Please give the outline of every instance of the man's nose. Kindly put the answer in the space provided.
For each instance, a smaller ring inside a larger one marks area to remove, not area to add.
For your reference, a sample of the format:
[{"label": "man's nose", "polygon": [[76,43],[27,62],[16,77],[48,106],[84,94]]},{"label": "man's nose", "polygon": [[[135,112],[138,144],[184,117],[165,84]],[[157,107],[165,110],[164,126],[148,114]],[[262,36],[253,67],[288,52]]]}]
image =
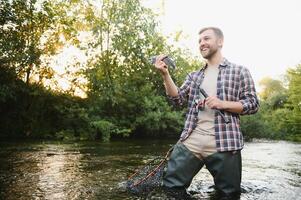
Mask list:
[{"label": "man's nose", "polygon": [[205,42],[200,42],[199,44],[200,48],[203,48],[205,46]]},{"label": "man's nose", "polygon": [[203,47],[205,44],[204,40],[201,40],[199,43],[200,47]]}]

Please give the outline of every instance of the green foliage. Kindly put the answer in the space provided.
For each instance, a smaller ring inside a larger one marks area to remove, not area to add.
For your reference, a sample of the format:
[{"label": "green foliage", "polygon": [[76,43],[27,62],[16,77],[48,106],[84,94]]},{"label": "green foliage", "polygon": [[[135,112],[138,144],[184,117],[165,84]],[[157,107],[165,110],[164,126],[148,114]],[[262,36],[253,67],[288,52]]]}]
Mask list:
[{"label": "green foliage", "polygon": [[62,140],[70,141],[78,139],[74,136],[74,135],[72,131],[70,130],[60,130],[60,131],[55,133],[55,139]]},{"label": "green foliage", "polygon": [[260,86],[263,87],[263,91],[260,94],[260,96],[262,100],[266,100],[270,98],[276,94],[277,96],[285,91],[285,87],[284,89],[283,84],[280,80],[275,80],[269,77],[265,77],[267,78],[263,78],[259,83]]},{"label": "green foliage", "polygon": [[243,132],[246,139],[258,138],[277,139],[284,139],[286,138],[287,130],[286,126],[287,120],[289,116],[290,111],[288,109],[284,108],[273,109],[269,104],[263,101],[262,100],[260,109],[257,114],[249,116],[243,116],[242,119],[242,132]]},{"label": "green foliage", "polygon": [[[157,136],[164,132],[174,130],[179,132],[179,114],[175,113],[169,113],[170,109],[164,97],[160,96],[164,91],[161,78],[149,62],[149,58],[154,55],[157,55],[164,50],[165,39],[156,31],[156,25],[153,14],[147,9],[143,8],[138,0],[130,1],[126,0],[122,1],[103,1],[101,9],[99,13],[93,13],[100,16],[99,21],[95,25],[93,29],[97,41],[94,45],[99,47],[101,51],[96,57],[91,58],[86,75],[89,81],[89,91],[88,95],[91,103],[91,118],[107,119],[117,127],[111,131],[111,135],[127,135],[134,134],[137,136],[153,135]],[[170,125],[165,123],[170,120]]]},{"label": "green foliage", "polygon": [[[88,114],[85,108],[85,102],[81,99],[61,94],[58,95],[51,91],[44,88],[40,85],[36,84],[27,85],[21,80],[16,77],[14,73],[6,68],[0,67],[0,81],[1,85],[0,88],[9,88],[3,95],[1,93],[0,114],[0,137],[21,137],[44,138],[53,138],[66,139],[66,137],[61,137],[63,131],[67,136],[71,132],[74,138],[78,138],[88,127]],[[62,132],[59,134],[55,134],[58,132]]]},{"label": "green foliage", "polygon": [[[148,61],[150,57],[164,52],[174,58],[178,67],[176,71],[171,73],[177,85],[181,84],[187,75],[186,71],[190,72],[199,69],[203,64],[183,50],[167,44],[166,39],[157,30],[158,25],[152,12],[142,6],[139,0],[107,0],[101,1],[101,7],[94,7],[89,1],[79,0],[70,1],[4,0],[0,2],[1,19],[0,26],[0,137],[17,137],[50,138],[66,140],[91,139],[99,139],[107,141],[114,137],[178,137],[184,122],[184,111],[180,109],[176,110],[168,104],[161,76]],[[242,130],[246,139],[259,138],[286,139],[300,141],[301,121],[301,66],[299,65],[294,69],[290,69],[287,73],[287,89],[281,81],[266,78],[260,82],[264,89],[260,95],[261,99],[261,108],[256,115],[242,117]],[[87,99],[82,99],[66,94],[57,93],[43,86],[45,80],[53,80],[54,71],[46,61],[64,47],[72,44],[84,51],[89,58],[88,64],[83,66],[75,65],[77,71],[73,73],[72,84],[82,84],[75,80],[84,75],[88,82]],[[81,31],[88,33],[93,33],[88,42],[81,42],[78,36]],[[176,41],[181,37],[181,31],[175,35]]]},{"label": "green foliage", "polygon": [[287,120],[287,124],[286,125],[288,129],[289,133],[289,138],[296,138],[300,139],[301,135],[301,92],[300,94],[301,88],[301,64],[298,64],[295,69],[289,69],[287,72],[287,77],[289,82],[288,95],[289,93],[287,106],[291,111],[289,117]]},{"label": "green foliage", "polygon": [[269,138],[269,137],[271,133],[268,127],[269,127],[268,123],[264,120],[263,115],[261,110],[260,110],[254,115],[248,115],[241,117],[241,130],[246,140],[250,140],[254,138]]},{"label": "green foliage", "polygon": [[246,118],[242,118],[242,129],[249,138],[254,138],[285,139],[297,141],[300,141],[301,136],[301,105],[300,107],[301,97],[300,93],[301,89],[301,66],[299,65],[294,69],[289,69],[286,74],[288,85],[287,89],[283,86],[284,84],[278,80],[274,80],[270,78],[263,79],[260,83],[264,88],[260,95],[263,100],[261,103],[261,107],[258,113],[254,117],[252,116]]},{"label": "green foliage", "polygon": [[0,66],[0,104],[2,104],[9,101],[14,99],[16,94],[15,94],[17,87],[16,75],[12,69],[9,69],[2,66]]},{"label": "green foliage", "polygon": [[[13,67],[18,75],[20,77],[24,77],[27,83],[29,81],[29,77],[31,74],[34,67],[40,66],[40,57],[42,54],[42,49],[39,42],[43,32],[49,28],[52,22],[50,18],[42,11],[37,11],[36,6],[36,0],[20,1],[22,0],[15,0],[13,1],[1,1],[1,9],[2,17],[0,32],[0,43],[2,44],[0,48],[0,55],[1,63],[7,67]],[[44,4],[46,8],[49,5]]]},{"label": "green foliage", "polygon": [[97,133],[98,134],[100,134],[103,141],[109,141],[111,137],[111,133],[115,125],[109,121],[105,120],[97,120],[99,121],[94,121],[90,123],[92,127]]},{"label": "green foliage", "polygon": [[150,96],[144,98],[142,104],[142,109],[143,111],[140,116],[136,118],[135,125],[136,131],[144,135],[151,136],[159,136],[163,137],[167,135],[164,134],[169,134],[174,136],[180,133],[183,125],[184,119],[179,112],[171,111],[171,109],[166,102],[166,99],[160,96]]},{"label": "green foliage", "polygon": [[67,42],[74,44],[78,43],[77,37],[78,31],[82,30],[79,25],[79,23],[74,21],[81,15],[75,12],[83,7],[80,3],[75,3],[60,1],[14,0],[2,0],[0,4],[1,19],[0,24],[0,61],[2,66],[13,69],[19,78],[24,80],[28,85],[30,81],[42,83],[44,79],[49,79],[53,76],[52,72],[53,72],[46,61],[49,56],[53,55],[59,51]]}]

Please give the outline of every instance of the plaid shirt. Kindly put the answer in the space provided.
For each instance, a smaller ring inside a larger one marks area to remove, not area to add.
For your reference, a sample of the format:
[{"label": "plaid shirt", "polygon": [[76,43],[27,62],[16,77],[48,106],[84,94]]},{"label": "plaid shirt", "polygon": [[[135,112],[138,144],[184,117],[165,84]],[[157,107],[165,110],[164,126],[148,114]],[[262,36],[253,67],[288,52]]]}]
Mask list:
[{"label": "plaid shirt", "polygon": [[[256,113],[259,107],[259,103],[257,97],[254,83],[249,71],[249,70],[242,66],[231,63],[224,58],[223,61],[219,66],[219,72],[217,82],[217,97],[222,100],[229,101],[241,102],[243,106],[243,111],[240,115]],[[198,119],[198,109],[196,105],[201,96],[199,88],[204,78],[204,70],[206,69],[207,65],[198,71],[190,73],[190,78],[188,75],[183,85],[178,90],[178,96],[169,98],[176,104],[183,105],[188,99],[188,110],[186,116],[185,126],[181,135],[181,142],[188,138],[192,131],[196,128]],[[215,111],[215,134],[217,151],[221,152],[228,151],[239,150],[243,148],[243,137],[240,128],[240,119],[239,114],[223,111],[222,112],[229,121],[229,123],[225,123],[221,116]]]}]

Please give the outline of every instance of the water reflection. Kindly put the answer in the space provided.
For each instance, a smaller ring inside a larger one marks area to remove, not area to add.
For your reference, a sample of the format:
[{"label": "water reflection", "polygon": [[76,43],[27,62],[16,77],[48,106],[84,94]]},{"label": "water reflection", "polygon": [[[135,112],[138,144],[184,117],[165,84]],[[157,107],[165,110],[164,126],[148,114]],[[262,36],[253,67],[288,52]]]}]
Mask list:
[{"label": "water reflection", "polygon": [[47,146],[41,151],[43,152],[38,164],[39,169],[37,185],[37,189],[33,196],[39,197],[43,197],[43,199],[73,199],[79,196],[76,192],[80,191],[82,183],[82,176],[80,164],[80,160],[83,156],[77,151],[69,152],[65,152],[65,148],[59,148],[56,146]]}]

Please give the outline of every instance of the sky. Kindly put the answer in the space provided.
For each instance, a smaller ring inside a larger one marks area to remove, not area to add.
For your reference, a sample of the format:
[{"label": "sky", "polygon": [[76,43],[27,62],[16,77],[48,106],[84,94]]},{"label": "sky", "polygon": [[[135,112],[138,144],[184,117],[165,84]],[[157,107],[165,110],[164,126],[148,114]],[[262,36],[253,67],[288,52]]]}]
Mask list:
[{"label": "sky", "polygon": [[158,18],[160,22],[160,30],[167,36],[172,36],[178,31],[183,31],[183,36],[178,45],[184,48],[188,48],[193,55],[197,55],[201,57],[198,48],[198,32],[202,27],[211,26],[215,26],[221,28],[224,34],[224,39],[223,56],[230,61],[247,67],[250,71],[257,86],[260,80],[265,77],[282,80],[285,73],[288,68],[292,68],[301,63],[301,0],[195,0],[164,0],[145,0],[145,6],[153,9],[155,13],[161,14]]}]

